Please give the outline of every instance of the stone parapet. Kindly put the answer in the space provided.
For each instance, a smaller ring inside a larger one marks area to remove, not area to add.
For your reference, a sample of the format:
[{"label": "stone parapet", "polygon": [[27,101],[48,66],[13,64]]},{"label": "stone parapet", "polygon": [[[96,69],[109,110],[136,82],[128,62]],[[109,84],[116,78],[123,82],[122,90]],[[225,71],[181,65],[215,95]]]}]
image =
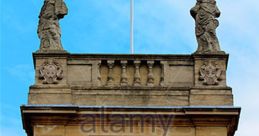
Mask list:
[{"label": "stone parapet", "polygon": [[226,85],[226,74],[228,55],[223,54],[207,55],[166,55],[138,54],[134,55],[110,54],[80,54],[58,53],[34,53],[35,77],[35,84],[30,87],[29,100],[29,104],[63,104],[86,105],[99,106],[97,105],[130,106],[177,106],[200,105],[233,105],[233,101],[231,88]]}]

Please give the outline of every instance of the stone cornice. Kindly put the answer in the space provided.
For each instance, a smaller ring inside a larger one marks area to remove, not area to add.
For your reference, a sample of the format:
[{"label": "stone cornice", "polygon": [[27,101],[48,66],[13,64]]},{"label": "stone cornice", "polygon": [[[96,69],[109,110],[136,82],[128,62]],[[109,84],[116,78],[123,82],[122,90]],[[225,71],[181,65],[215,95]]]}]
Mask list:
[{"label": "stone cornice", "polygon": [[[89,115],[93,115],[100,118],[100,115],[111,116],[116,118],[117,117],[112,115],[122,115],[125,117],[129,117],[132,115],[138,115],[158,117],[161,116],[174,116],[174,121],[171,127],[184,126],[190,126],[201,127],[205,126],[208,127],[213,126],[213,127],[217,126],[224,127],[224,126],[228,128],[228,136],[233,136],[238,124],[239,117],[241,109],[240,107],[224,106],[169,106],[165,107],[155,106],[87,106],[65,105],[21,105],[21,111],[23,122],[24,129],[25,129],[29,136],[33,132],[31,127],[33,123],[48,125],[46,124],[65,125],[69,124],[74,125],[79,125],[84,120],[84,116]],[[213,121],[211,120],[213,117]]]}]

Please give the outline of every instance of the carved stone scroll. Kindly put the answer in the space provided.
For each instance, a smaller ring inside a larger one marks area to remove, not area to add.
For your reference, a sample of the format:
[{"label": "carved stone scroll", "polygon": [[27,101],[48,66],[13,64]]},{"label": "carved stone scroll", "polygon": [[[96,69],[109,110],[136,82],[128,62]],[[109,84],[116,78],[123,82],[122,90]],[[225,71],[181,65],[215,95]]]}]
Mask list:
[{"label": "carved stone scroll", "polygon": [[147,86],[154,86],[154,80],[153,69],[154,61],[147,61],[148,69],[147,82]]},{"label": "carved stone scroll", "polygon": [[141,86],[141,82],[140,69],[140,65],[141,61],[134,61],[135,69],[134,77],[134,81],[133,86]]},{"label": "carved stone scroll", "polygon": [[39,71],[39,79],[43,80],[43,84],[57,84],[58,82],[58,80],[62,80],[63,78],[63,70],[61,65],[54,59],[50,59],[48,60],[47,60],[40,66]]},{"label": "carved stone scroll", "polygon": [[218,85],[220,80],[221,80],[221,76],[222,72],[221,68],[219,68],[217,64],[215,63],[217,62],[207,61],[201,66],[200,71],[200,77],[199,79],[204,82],[202,83],[205,85]]},{"label": "carved stone scroll", "polygon": [[40,51],[59,50],[63,50],[63,48],[61,44],[61,31],[60,29],[59,20],[63,18],[68,12],[66,5],[63,0],[45,0],[39,16],[39,20],[38,29],[37,34],[38,32],[38,36],[40,39]]},{"label": "carved stone scroll", "polygon": [[126,67],[127,69],[127,61],[121,61],[121,69],[122,67],[121,76],[121,86],[127,86],[128,84],[127,70]]},{"label": "carved stone scroll", "polygon": [[220,15],[220,12],[216,4],[216,1],[214,0],[197,0],[196,6],[192,8],[190,12],[192,16],[195,20],[196,25],[195,30],[196,36],[198,43],[198,48],[196,52],[196,53],[200,54],[207,53],[222,53],[222,51],[220,49],[220,47],[218,39],[216,35],[216,29],[219,25],[219,23],[217,19]]},{"label": "carved stone scroll", "polygon": [[107,86],[113,86],[114,85],[113,72],[114,61],[107,61],[108,67],[108,73],[107,82]]}]

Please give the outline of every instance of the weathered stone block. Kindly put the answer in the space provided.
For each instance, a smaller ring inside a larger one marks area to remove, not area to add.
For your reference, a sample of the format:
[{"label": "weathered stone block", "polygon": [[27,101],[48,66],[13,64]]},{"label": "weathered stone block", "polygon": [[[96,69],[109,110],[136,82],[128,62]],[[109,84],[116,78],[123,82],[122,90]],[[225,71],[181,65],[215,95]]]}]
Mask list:
[{"label": "weathered stone block", "polygon": [[194,71],[195,79],[194,81],[195,87],[206,87],[210,88],[217,87],[226,87],[226,73],[228,57],[227,55],[194,55]]},{"label": "weathered stone block", "polygon": [[34,128],[34,136],[66,136],[65,129],[65,127],[60,125],[35,125]]},{"label": "weathered stone block", "polygon": [[233,97],[231,89],[216,89],[212,90],[206,89],[194,89],[190,91],[190,105],[202,105],[219,106],[232,106],[233,104]]},{"label": "weathered stone block", "polygon": [[68,84],[73,85],[83,85],[81,84],[85,85],[89,84],[89,86],[91,86],[92,80],[92,65],[88,64],[90,65],[69,65],[68,68]]},{"label": "weathered stone block", "polygon": [[168,84],[169,86],[180,87],[189,87],[193,85],[193,66],[169,66],[169,69],[165,71],[168,75]]},{"label": "weathered stone block", "polygon": [[227,134],[227,127],[197,127],[196,130],[196,136],[227,136],[228,132]]},{"label": "weathered stone block", "polygon": [[70,104],[68,105],[72,104],[72,97],[71,90],[66,88],[47,89],[37,88],[33,88],[35,89],[30,89],[30,91],[28,101],[29,104]]},{"label": "weathered stone block", "polygon": [[54,54],[56,55],[50,54],[33,54],[34,56],[35,78],[35,85],[39,85],[46,86],[54,84],[55,85],[67,85],[67,53],[61,53],[59,54]]}]

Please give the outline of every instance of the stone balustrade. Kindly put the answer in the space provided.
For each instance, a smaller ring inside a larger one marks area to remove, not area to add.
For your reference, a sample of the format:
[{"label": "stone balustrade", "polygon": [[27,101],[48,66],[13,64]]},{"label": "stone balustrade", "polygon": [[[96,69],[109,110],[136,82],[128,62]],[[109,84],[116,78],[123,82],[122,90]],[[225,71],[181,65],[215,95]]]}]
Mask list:
[{"label": "stone balustrade", "polygon": [[163,86],[164,78],[164,64],[159,61],[154,61],[139,60],[135,61],[131,60],[102,60],[101,62],[100,60],[97,69],[98,84],[96,85],[101,86],[114,87],[118,86],[125,87],[145,87]]}]

